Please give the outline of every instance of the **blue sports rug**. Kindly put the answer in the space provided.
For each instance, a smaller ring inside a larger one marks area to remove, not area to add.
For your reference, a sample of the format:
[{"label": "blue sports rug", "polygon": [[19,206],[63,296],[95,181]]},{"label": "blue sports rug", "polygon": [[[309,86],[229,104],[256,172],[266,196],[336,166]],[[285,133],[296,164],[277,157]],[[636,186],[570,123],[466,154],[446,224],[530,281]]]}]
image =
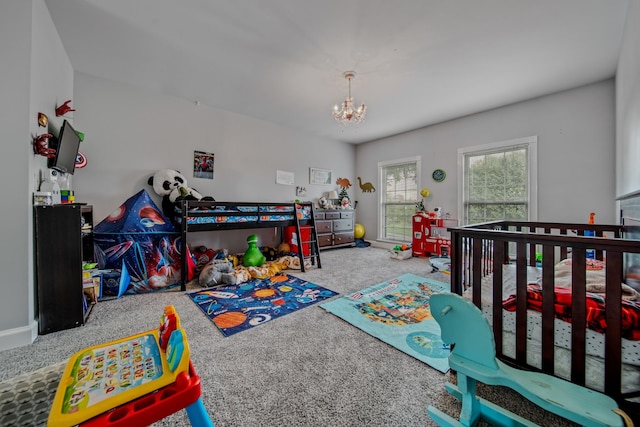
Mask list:
[{"label": "blue sports rug", "polygon": [[442,372],[446,373],[449,369],[448,361],[449,347],[443,343],[440,337],[440,327],[430,313],[429,298],[434,293],[449,292],[450,286],[445,283],[411,274],[405,274],[398,277],[328,302],[321,304],[322,308],[386,343],[391,345]]},{"label": "blue sports rug", "polygon": [[226,337],[293,312],[334,296],[338,293],[315,284],[286,274],[279,274],[269,278],[261,279],[255,279],[236,285],[219,286],[194,292],[188,294],[194,302]]}]

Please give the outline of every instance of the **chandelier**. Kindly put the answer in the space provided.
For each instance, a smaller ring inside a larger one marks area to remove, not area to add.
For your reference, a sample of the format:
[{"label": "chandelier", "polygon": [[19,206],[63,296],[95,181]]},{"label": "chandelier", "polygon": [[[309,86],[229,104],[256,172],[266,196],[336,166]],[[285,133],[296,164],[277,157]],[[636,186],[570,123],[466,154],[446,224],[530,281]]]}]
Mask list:
[{"label": "chandelier", "polygon": [[348,97],[339,105],[335,105],[333,108],[332,114],[338,123],[346,127],[352,122],[359,123],[363,121],[366,111],[366,106],[362,103],[358,108],[354,108],[354,103],[351,94],[351,81],[355,76],[355,71],[347,71],[343,73],[343,77],[348,80],[348,89],[349,87]]}]

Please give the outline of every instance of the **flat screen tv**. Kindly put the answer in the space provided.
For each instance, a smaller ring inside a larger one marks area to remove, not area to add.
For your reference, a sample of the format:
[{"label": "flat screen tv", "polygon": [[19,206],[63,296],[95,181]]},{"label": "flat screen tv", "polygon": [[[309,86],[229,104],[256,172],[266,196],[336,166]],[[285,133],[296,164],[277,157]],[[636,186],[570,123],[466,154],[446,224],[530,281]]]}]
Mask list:
[{"label": "flat screen tv", "polygon": [[48,167],[63,173],[72,174],[74,173],[77,155],[79,150],[80,138],[74,129],[68,121],[64,119],[64,121],[57,138],[50,138],[50,147],[56,149],[56,154],[54,158],[48,160]]}]

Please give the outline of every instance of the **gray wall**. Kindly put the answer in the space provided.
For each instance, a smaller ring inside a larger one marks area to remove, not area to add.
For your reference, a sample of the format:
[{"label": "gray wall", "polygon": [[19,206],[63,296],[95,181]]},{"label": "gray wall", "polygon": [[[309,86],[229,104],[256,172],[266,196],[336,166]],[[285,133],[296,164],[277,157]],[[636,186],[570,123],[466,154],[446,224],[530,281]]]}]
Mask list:
[{"label": "gray wall", "polygon": [[0,234],[3,243],[0,255],[0,270],[2,274],[0,285],[0,349],[29,344],[37,335],[37,325],[35,321],[35,294],[33,275],[32,193],[36,188],[39,171],[46,168],[46,158],[32,154],[32,137],[48,130],[37,125],[37,112],[48,114],[53,129],[62,121],[54,117],[56,104],[73,96],[73,70],[43,0],[3,2],[0,8],[0,51],[2,55],[0,84],[3,101],[0,106],[0,127],[2,131],[0,149],[0,176],[6,187],[4,203],[0,204]]},{"label": "gray wall", "polygon": [[[295,186],[307,187],[307,195],[301,200],[314,200],[337,185],[309,185],[309,167],[333,169],[334,181],[338,177],[353,177],[355,149],[352,145],[299,133],[288,128],[181,99],[155,94],[77,72],[75,79],[75,125],[87,135],[80,149],[88,157],[88,167],[76,171],[72,181],[77,200],[93,204],[96,222],[107,216],[129,197],[145,188],[160,206],[161,200],[147,184],[148,178],[161,168],[179,169],[186,177],[190,186],[220,201],[292,201],[296,199]],[[190,243],[205,244],[209,247],[241,251],[246,250],[246,236],[254,232],[260,236],[260,245],[272,245],[280,242],[272,229],[196,233]],[[215,155],[214,180],[193,177],[193,150],[212,151]],[[276,170],[294,172],[294,186],[276,184]]]},{"label": "gray wall", "polygon": [[0,180],[6,184],[5,200],[0,205],[0,233],[2,237],[2,247],[0,255],[0,269],[2,276],[0,283],[0,333],[0,343],[6,340],[16,343],[23,341],[31,335],[28,326],[33,318],[29,272],[27,261],[30,257],[30,229],[28,225],[29,218],[26,214],[30,208],[30,189],[26,174],[28,170],[31,150],[29,143],[29,108],[31,53],[31,2],[22,2],[15,1],[3,4],[0,16],[0,52],[2,52],[0,88],[4,102],[0,103],[0,126],[2,130],[0,148]]},{"label": "gray wall", "polygon": [[640,38],[640,29],[637,24],[640,20],[640,0],[630,0],[626,21],[624,37],[618,65],[616,82],[617,140],[617,162],[616,172],[617,178],[616,193],[619,197],[640,191]]},{"label": "gray wall", "polygon": [[[421,186],[431,189],[431,195],[427,200],[427,209],[440,206],[454,218],[459,218],[457,210],[457,152],[459,148],[532,136],[538,136],[538,221],[585,222],[591,212],[595,212],[597,223],[615,223],[617,219],[615,207],[615,145],[614,80],[602,82],[503,107],[372,142],[359,145],[356,150],[356,171],[365,181],[377,182],[377,162],[419,155],[422,160]],[[358,219],[367,229],[366,239],[376,239],[378,222],[377,207],[379,193],[358,193]],[[438,168],[444,169],[448,175],[444,182],[438,183],[431,178],[432,171]]]}]

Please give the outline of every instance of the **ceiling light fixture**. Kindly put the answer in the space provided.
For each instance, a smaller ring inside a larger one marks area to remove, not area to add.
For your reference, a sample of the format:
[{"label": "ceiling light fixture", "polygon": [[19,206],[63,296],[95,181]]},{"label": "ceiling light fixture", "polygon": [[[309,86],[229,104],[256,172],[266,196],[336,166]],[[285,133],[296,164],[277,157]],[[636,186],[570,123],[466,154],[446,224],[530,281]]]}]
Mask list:
[{"label": "ceiling light fixture", "polygon": [[335,105],[332,112],[333,116],[339,124],[346,127],[352,122],[359,123],[363,121],[366,111],[366,106],[363,104],[356,109],[351,95],[351,81],[355,76],[355,71],[347,71],[343,73],[343,77],[348,80],[348,89],[349,87],[348,97],[339,105]]}]

